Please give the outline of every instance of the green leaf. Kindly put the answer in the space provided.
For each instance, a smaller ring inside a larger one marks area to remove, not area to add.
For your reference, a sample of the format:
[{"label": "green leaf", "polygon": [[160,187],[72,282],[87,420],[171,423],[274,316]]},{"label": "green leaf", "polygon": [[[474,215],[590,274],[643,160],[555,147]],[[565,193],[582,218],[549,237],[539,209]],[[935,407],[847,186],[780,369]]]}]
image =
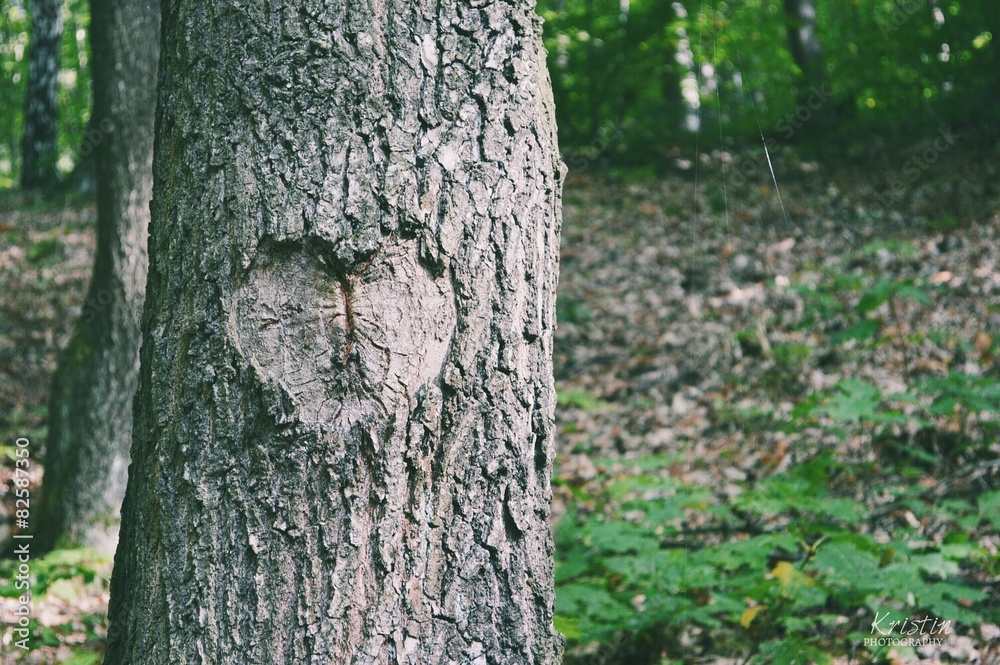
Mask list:
[{"label": "green leaf", "polygon": [[699,559],[711,564],[725,571],[731,572],[747,566],[755,571],[766,571],[768,555],[775,549],[783,549],[794,552],[798,547],[797,539],[789,534],[767,534],[738,541],[724,543],[699,552]]},{"label": "green leaf", "polygon": [[978,503],[980,515],[991,523],[994,528],[1000,529],[1000,490],[980,495]]},{"label": "green leaf", "polygon": [[578,618],[587,617],[596,622],[615,625],[620,625],[629,619],[633,613],[633,609],[621,603],[604,588],[589,584],[575,583],[556,588],[556,614]]},{"label": "green leaf", "polygon": [[578,627],[580,622],[579,619],[563,616],[556,614],[553,620],[556,630],[561,633],[569,640],[576,640],[583,636]]},{"label": "green leaf", "polygon": [[51,583],[48,589],[48,593],[68,602],[74,601],[78,595],[77,587],[70,579],[58,579]]},{"label": "green leaf", "polygon": [[834,519],[847,524],[856,524],[863,518],[866,513],[865,507],[852,499],[842,498],[825,498],[820,500],[815,501],[815,512],[818,514],[824,514]]},{"label": "green leaf", "polygon": [[862,420],[870,420],[876,413],[881,400],[881,390],[875,386],[855,379],[848,379],[837,382],[836,387],[838,391],[821,410],[835,420],[841,421],[858,422]]},{"label": "green leaf", "polygon": [[555,581],[557,584],[571,580],[585,573],[589,568],[589,563],[581,557],[574,557],[574,558],[557,562],[555,569]]},{"label": "green leaf", "polygon": [[983,617],[979,614],[958,604],[953,601],[962,601],[966,604],[971,603],[970,594],[973,590],[961,586],[949,584],[933,584],[926,586],[917,597],[918,604],[925,607],[940,619],[958,622],[968,626],[974,626],[982,623]]},{"label": "green leaf", "polygon": [[945,579],[957,575],[959,571],[958,565],[953,561],[946,559],[941,553],[935,552],[934,553],[918,555],[913,556],[911,560],[919,569],[930,575],[937,575]]},{"label": "green leaf", "polygon": [[659,548],[659,541],[648,531],[625,521],[610,521],[597,524],[590,533],[589,540],[592,547],[605,552],[622,554],[627,553],[634,553],[638,554],[656,552]]},{"label": "green leaf", "polygon": [[830,656],[821,650],[813,646],[801,638],[790,636],[778,641],[768,641],[760,645],[760,653],[750,662],[759,663],[767,663],[773,665],[800,665],[811,662],[821,665],[832,662]]},{"label": "green leaf", "polygon": [[581,391],[567,391],[557,394],[557,404],[561,407],[576,407],[586,411],[593,411],[608,405],[608,403],[595,397],[588,393]]},{"label": "green leaf", "polygon": [[903,425],[913,420],[898,410],[887,410],[885,411],[879,411],[875,413],[868,418],[869,421],[876,424],[894,424]]},{"label": "green leaf", "polygon": [[932,302],[925,291],[911,284],[903,284],[897,289],[896,293],[899,297],[909,299],[924,305],[928,305]]},{"label": "green leaf", "polygon": [[842,343],[851,340],[862,340],[867,339],[875,335],[878,329],[878,322],[873,319],[863,319],[850,328],[832,335],[831,338],[835,343]]},{"label": "green leaf", "polygon": [[856,306],[856,310],[860,313],[868,313],[877,309],[890,300],[900,287],[899,283],[887,280],[883,280],[878,282],[868,289],[863,295]]},{"label": "green leaf", "polygon": [[883,572],[880,568],[881,547],[863,536],[855,534],[838,534],[825,543],[821,544],[810,563],[822,576],[832,584],[865,593],[883,588]]},{"label": "green leaf", "polygon": [[945,377],[936,377],[923,380],[916,387],[923,392],[935,396],[934,402],[930,408],[931,413],[938,415],[951,415],[957,406],[973,412],[1000,412],[1000,383],[988,376],[973,376],[952,371]]},{"label": "green leaf", "polygon": [[100,654],[83,652],[74,652],[73,656],[67,660],[62,661],[62,665],[96,665],[101,662]]}]

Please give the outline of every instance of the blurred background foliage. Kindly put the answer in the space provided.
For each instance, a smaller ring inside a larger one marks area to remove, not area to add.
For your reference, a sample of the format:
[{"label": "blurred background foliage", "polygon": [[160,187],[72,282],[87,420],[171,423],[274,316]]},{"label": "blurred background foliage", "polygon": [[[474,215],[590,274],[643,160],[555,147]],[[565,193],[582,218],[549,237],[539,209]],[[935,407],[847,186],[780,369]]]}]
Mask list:
[{"label": "blurred background foliage", "polygon": [[[87,0],[67,0],[63,5],[63,29],[60,72],[58,78],[59,109],[58,128],[59,155],[57,164],[60,172],[65,175],[70,173],[82,158],[81,150],[92,106],[90,51],[87,35],[89,23],[89,5]],[[31,27],[31,0],[4,0],[0,14],[0,188],[9,188],[18,180],[21,158],[21,139],[23,128],[24,97],[28,76],[28,55]]]},{"label": "blurred background foliage", "polygon": [[[849,138],[861,142],[874,134],[887,138],[931,131],[942,124],[959,129],[995,125],[995,111],[1000,92],[1000,58],[995,44],[1000,6],[989,0],[861,0],[807,3],[773,0],[730,2],[639,0],[541,0],[538,10],[545,19],[545,38],[563,148],[570,151],[609,150],[606,159],[653,160],[669,154],[672,148],[695,140],[699,122],[711,137],[719,124],[729,141],[760,141],[760,132],[774,139],[808,143],[819,135],[828,146],[831,138]],[[789,30],[801,27],[791,7],[815,9],[815,35],[821,50],[814,63],[798,63],[790,50]],[[824,114],[822,123],[800,121],[818,112]],[[823,93],[811,101],[819,110],[803,106],[816,91]]]},{"label": "blurred background foliage", "polygon": [[[561,144],[570,156],[588,159],[598,152],[608,162],[655,163],[696,140],[699,127],[724,135],[733,146],[765,137],[823,147],[837,138],[863,143],[874,134],[888,139],[932,132],[938,126],[996,130],[995,110],[1000,94],[1000,54],[994,41],[1000,27],[1000,6],[990,0],[852,0],[848,2],[785,0],[748,0],[741,2],[638,0],[539,0],[538,11],[545,20],[545,41],[555,97]],[[68,175],[80,160],[92,102],[86,32],[90,16],[87,0],[67,0],[63,5],[64,24],[59,82],[59,171]],[[9,188],[18,176],[30,29],[30,0],[6,0],[0,19],[0,187]],[[815,11],[815,39],[821,51],[812,63],[797,62],[788,32],[801,26],[795,8]],[[823,122],[801,122],[816,115],[821,114]]]}]

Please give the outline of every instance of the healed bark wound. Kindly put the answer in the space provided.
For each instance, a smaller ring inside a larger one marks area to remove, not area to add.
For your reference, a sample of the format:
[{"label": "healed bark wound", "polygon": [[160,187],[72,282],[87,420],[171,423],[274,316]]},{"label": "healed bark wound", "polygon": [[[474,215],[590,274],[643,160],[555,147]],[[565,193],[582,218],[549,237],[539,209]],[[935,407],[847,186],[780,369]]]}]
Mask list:
[{"label": "healed bark wound", "polygon": [[150,266],[132,465],[112,589],[107,663],[557,663],[563,647],[553,627],[553,546],[548,525],[554,405],[551,359],[562,177],[538,18],[527,3],[440,2],[334,3],[304,0],[268,3],[180,0],[166,3]]},{"label": "healed bark wound", "polygon": [[98,244],[93,274],[80,319],[69,344],[60,357],[50,396],[47,446],[41,508],[37,518],[39,545],[48,550],[60,540],[67,545],[85,545],[113,553],[118,535],[121,504],[125,493],[131,441],[132,403],[138,382],[140,329],[147,265],[146,243],[151,195],[155,88],[159,41],[159,12],[156,0],[92,0],[91,40],[94,54],[95,126],[100,128],[95,150],[98,172]]}]

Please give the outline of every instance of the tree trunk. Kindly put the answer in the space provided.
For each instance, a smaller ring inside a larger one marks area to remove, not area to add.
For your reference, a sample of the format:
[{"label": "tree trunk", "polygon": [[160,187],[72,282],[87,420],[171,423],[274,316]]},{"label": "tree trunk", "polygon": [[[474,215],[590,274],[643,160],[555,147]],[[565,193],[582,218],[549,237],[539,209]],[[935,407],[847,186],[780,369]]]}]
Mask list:
[{"label": "tree trunk", "polygon": [[790,53],[801,71],[798,89],[797,100],[799,107],[795,112],[797,117],[807,112],[809,120],[804,123],[796,122],[796,134],[803,136],[821,136],[837,123],[838,115],[836,103],[829,100],[829,93],[826,88],[828,77],[823,60],[822,46],[817,33],[818,17],[814,0],[784,0],[784,8],[789,20],[787,34]]},{"label": "tree trunk", "polygon": [[52,547],[58,539],[114,552],[126,482],[131,440],[132,404],[138,380],[140,321],[147,269],[146,242],[152,184],[152,159],[156,93],[155,86],[159,44],[159,3],[146,0],[91,0],[91,38],[94,61],[94,121],[91,125],[97,167],[98,243],[94,271],[80,321],[59,362],[52,384],[39,539],[43,547]]},{"label": "tree trunk", "polygon": [[557,663],[562,640],[553,627],[553,546],[548,525],[555,399],[551,362],[562,175],[538,19],[528,1],[486,4],[452,0],[360,3],[171,0],[165,8],[149,276],[131,470],[112,587],[107,663]]},{"label": "tree trunk", "polygon": [[56,181],[57,141],[57,82],[60,64],[60,52],[62,33],[61,0],[35,0],[29,54],[29,70],[25,101],[25,119],[22,138],[22,160],[21,185],[24,190],[52,186]]},{"label": "tree trunk", "polygon": [[822,66],[822,48],[816,32],[817,18],[816,10],[813,0],[784,0],[784,7],[789,19],[788,34],[789,50],[796,63],[799,67],[806,82],[813,85],[820,83],[823,77]]}]

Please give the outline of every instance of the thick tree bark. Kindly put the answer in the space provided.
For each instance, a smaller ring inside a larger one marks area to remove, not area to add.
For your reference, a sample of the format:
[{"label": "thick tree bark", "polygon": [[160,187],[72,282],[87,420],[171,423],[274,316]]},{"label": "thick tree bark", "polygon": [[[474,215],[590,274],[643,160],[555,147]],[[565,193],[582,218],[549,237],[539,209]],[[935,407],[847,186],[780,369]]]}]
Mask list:
[{"label": "thick tree bark", "polygon": [[94,60],[94,138],[98,186],[98,243],[94,271],[80,321],[53,377],[39,536],[42,547],[52,547],[58,539],[114,552],[125,490],[131,440],[132,404],[138,381],[140,322],[147,268],[146,243],[152,185],[152,162],[159,35],[158,0],[91,0],[91,37]]},{"label": "thick tree bark", "polygon": [[165,4],[149,275],[132,461],[112,588],[107,663],[556,663],[562,642],[553,627],[553,546],[548,525],[555,399],[551,367],[562,167],[559,161],[539,21],[528,2],[485,3],[449,0],[332,3],[315,1],[172,0]]},{"label": "thick tree bark", "polygon": [[22,137],[22,161],[21,186],[25,189],[48,187],[56,183],[57,139],[57,83],[60,64],[60,52],[62,33],[61,0],[34,0],[33,7],[31,41],[29,47],[29,70],[25,101],[25,119]]}]

